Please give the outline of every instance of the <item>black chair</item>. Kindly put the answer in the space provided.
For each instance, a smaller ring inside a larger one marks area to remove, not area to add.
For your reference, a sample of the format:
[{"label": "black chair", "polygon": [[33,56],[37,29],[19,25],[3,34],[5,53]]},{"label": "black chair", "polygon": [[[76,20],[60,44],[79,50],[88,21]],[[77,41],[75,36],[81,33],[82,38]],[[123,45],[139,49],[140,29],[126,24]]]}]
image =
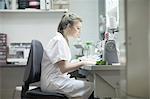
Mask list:
[{"label": "black chair", "polygon": [[40,81],[41,71],[41,64],[43,53],[43,48],[41,42],[36,40],[32,40],[31,47],[28,59],[27,66],[25,67],[24,80],[23,78],[24,84],[22,87],[21,95],[21,99],[68,99],[68,97],[61,93],[55,92],[47,92],[49,93],[43,92],[41,91],[40,87],[35,88],[31,90],[29,90],[30,85],[36,82],[39,82]]}]

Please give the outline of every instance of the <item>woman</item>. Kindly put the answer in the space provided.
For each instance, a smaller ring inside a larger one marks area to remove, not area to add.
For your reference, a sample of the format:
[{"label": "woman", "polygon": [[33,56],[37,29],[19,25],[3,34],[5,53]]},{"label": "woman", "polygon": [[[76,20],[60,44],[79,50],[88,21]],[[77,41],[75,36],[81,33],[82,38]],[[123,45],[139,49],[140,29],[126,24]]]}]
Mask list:
[{"label": "woman", "polygon": [[41,83],[41,87],[42,91],[48,92],[51,91],[57,91],[65,94],[69,96],[67,97],[73,98],[88,99],[91,94],[92,94],[93,90],[93,85],[91,82],[87,82],[79,80],[73,79],[74,78],[69,78],[69,75],[66,74],[69,72],[71,72],[76,70],[82,66],[85,66],[91,64],[95,64],[95,62],[86,61],[82,61],[77,63],[70,63],[71,55],[70,49],[69,47],[68,38],[72,37],[75,38],[79,37],[80,32],[82,24],[81,22],[82,22],[81,18],[77,16],[74,14],[65,14],[62,18],[59,24],[56,36],[51,39],[48,45],[43,54],[42,65]]}]

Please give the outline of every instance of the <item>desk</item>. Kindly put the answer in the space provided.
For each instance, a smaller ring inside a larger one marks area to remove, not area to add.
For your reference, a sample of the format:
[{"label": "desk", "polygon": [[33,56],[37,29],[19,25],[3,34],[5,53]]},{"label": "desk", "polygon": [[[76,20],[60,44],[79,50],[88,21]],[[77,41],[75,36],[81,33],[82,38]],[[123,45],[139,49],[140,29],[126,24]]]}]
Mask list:
[{"label": "desk", "polygon": [[0,63],[0,99],[12,99],[13,93],[15,89],[16,86],[21,85],[23,84],[23,80],[25,65],[21,65],[9,64],[1,65]]},{"label": "desk", "polygon": [[126,66],[116,65],[117,66],[113,65],[94,65],[90,66],[91,65],[87,66],[85,66],[81,68],[87,70],[91,72],[93,76],[94,89],[95,93],[95,97],[98,97],[102,99],[105,97],[119,97],[119,87],[120,75],[120,71],[126,68],[124,67]]}]

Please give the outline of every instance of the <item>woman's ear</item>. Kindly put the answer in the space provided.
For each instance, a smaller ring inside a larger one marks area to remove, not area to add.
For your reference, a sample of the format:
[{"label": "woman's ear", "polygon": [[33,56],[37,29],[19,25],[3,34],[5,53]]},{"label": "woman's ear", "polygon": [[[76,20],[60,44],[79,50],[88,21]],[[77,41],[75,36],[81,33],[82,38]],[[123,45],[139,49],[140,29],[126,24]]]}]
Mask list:
[{"label": "woman's ear", "polygon": [[67,24],[67,28],[71,28],[71,25],[69,24]]},{"label": "woman's ear", "polygon": [[68,24],[67,26],[67,30],[70,31],[71,31],[71,27],[72,29],[71,24]]}]

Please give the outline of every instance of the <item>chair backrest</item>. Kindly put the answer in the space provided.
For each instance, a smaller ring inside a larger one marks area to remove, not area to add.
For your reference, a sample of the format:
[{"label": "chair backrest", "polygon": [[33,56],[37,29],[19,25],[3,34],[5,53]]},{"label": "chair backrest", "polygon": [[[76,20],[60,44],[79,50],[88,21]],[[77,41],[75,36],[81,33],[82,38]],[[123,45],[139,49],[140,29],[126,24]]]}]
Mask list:
[{"label": "chair backrest", "polygon": [[36,40],[32,40],[31,45],[31,46],[28,59],[27,64],[27,66],[25,68],[24,79],[22,80],[26,83],[24,84],[30,85],[28,84],[40,81],[41,71],[41,64],[43,53],[43,47],[40,41]]}]

